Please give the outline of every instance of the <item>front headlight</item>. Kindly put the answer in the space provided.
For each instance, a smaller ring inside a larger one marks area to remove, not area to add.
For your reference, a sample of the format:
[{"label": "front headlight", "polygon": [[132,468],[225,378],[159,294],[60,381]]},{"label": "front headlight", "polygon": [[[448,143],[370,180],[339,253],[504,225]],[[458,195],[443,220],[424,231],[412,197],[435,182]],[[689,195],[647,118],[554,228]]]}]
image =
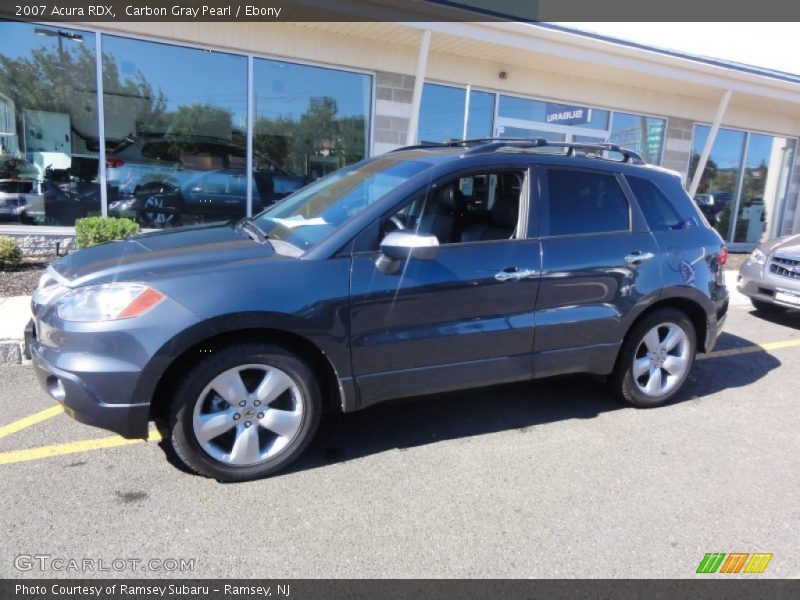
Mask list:
[{"label": "front headlight", "polygon": [[751,253],[750,258],[751,262],[756,264],[762,266],[766,263],[767,257],[760,249],[757,248]]},{"label": "front headlight", "polygon": [[94,322],[132,318],[141,315],[163,300],[165,296],[156,290],[140,283],[110,283],[78,288],[68,293],[59,299],[57,303],[57,311],[60,318],[67,321]]}]

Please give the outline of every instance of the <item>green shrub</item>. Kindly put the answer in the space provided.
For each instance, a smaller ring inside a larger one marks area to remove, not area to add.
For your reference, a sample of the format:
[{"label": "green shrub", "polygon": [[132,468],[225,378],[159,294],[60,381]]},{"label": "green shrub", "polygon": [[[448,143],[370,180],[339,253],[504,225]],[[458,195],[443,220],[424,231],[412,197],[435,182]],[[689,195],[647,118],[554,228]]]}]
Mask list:
[{"label": "green shrub", "polygon": [[85,248],[113,240],[124,239],[139,233],[140,227],[135,221],[125,218],[86,217],[76,220],[75,224],[76,234],[76,244],[78,248]]},{"label": "green shrub", "polygon": [[16,267],[22,262],[22,253],[15,239],[8,236],[0,236],[0,267],[4,268],[9,267]]}]

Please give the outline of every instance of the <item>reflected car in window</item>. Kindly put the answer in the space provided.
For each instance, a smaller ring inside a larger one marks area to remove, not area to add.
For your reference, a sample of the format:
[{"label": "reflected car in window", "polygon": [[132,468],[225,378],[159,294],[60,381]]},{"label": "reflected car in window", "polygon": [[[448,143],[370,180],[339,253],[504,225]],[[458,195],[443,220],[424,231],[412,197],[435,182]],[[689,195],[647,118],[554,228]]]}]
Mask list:
[{"label": "reflected car in window", "polygon": [[[245,148],[212,138],[159,136],[135,141],[110,155],[106,161],[110,195],[117,198],[108,205],[110,213],[136,218],[144,227],[163,227],[185,223],[187,218],[200,222],[220,218],[242,218],[246,211],[246,182],[244,176],[247,162]],[[267,158],[258,156],[256,160],[257,167],[254,171],[254,210],[259,210],[301,188],[307,182],[305,177],[287,173]]]},{"label": "reflected car in window", "polygon": [[725,210],[728,206],[732,197],[732,194],[725,192],[707,193],[697,194],[693,197],[695,202],[708,221],[713,226],[719,224]]},{"label": "reflected car in window", "polygon": [[37,192],[37,184],[34,180],[26,179],[0,179],[0,221],[17,221],[23,223],[37,223],[43,218],[44,212],[43,196]]},{"label": "reflected car in window", "polygon": [[[202,172],[193,171],[175,172],[167,182],[154,181],[140,185],[135,194],[109,202],[109,212],[113,215],[133,218],[146,227],[164,227],[177,226],[188,222],[200,222],[218,220],[238,219],[246,215],[246,178],[243,170],[231,171],[222,170]],[[253,183],[253,211],[258,212],[303,186],[306,181],[301,177],[286,177],[265,168],[254,172]]]}]

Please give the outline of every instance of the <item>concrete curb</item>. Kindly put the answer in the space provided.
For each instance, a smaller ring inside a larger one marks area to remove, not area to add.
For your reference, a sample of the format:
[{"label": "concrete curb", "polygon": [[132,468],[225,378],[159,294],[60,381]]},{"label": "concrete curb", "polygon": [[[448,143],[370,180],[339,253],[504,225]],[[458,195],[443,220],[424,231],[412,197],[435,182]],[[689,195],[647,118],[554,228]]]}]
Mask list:
[{"label": "concrete curb", "polygon": [[24,341],[11,340],[9,341],[0,341],[0,365],[5,365],[22,364],[24,357],[23,353]]}]

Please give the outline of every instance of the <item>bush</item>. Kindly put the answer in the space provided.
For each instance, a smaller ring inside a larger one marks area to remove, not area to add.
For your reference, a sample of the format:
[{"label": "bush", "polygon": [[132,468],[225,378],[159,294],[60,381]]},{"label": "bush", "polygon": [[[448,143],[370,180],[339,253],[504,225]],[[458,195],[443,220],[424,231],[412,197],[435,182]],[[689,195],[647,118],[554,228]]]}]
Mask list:
[{"label": "bush", "polygon": [[22,262],[22,253],[15,239],[8,236],[0,236],[0,267],[16,267]]},{"label": "bush", "polygon": [[125,218],[86,217],[76,220],[75,224],[76,234],[76,244],[78,248],[85,248],[110,241],[127,238],[139,233],[140,227],[135,221]]}]

